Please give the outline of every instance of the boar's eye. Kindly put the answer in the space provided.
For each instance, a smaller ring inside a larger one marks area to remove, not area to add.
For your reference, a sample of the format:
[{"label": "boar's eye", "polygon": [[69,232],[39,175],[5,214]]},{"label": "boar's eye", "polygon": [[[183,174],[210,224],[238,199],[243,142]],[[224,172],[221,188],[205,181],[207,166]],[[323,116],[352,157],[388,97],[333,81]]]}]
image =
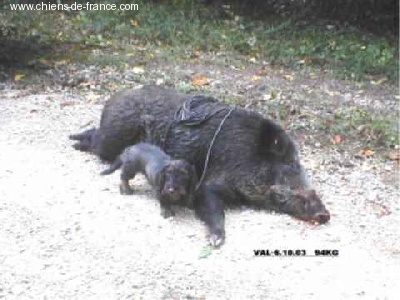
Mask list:
[{"label": "boar's eye", "polygon": [[306,211],[309,207],[309,203],[308,199],[304,197],[301,193],[298,193],[297,196],[299,202],[301,207],[303,207]]}]

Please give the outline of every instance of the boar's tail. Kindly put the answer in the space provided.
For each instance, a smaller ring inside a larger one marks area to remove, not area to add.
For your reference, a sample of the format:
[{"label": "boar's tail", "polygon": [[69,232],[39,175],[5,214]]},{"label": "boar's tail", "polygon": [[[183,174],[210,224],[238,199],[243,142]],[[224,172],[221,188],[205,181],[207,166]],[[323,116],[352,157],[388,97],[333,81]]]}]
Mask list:
[{"label": "boar's tail", "polygon": [[69,135],[69,139],[74,140],[91,142],[96,131],[96,129],[94,126],[93,128],[86,130],[78,134],[75,134]]},{"label": "boar's tail", "polygon": [[112,164],[109,168],[101,172],[100,175],[108,175],[114,172],[119,169],[122,165],[123,164],[121,159],[119,156]]}]

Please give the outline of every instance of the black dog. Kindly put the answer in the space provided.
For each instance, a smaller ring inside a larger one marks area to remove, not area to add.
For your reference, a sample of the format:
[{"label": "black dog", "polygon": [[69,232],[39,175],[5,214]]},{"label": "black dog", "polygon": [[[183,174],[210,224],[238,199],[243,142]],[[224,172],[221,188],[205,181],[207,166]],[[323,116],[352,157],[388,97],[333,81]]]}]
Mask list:
[{"label": "black dog", "polygon": [[119,156],[109,168],[100,173],[103,175],[109,175],[122,166],[120,190],[121,194],[132,194],[133,192],[129,184],[129,180],[134,178],[136,174],[141,173],[145,175],[149,183],[155,188],[161,207],[161,215],[166,218],[174,215],[174,211],[171,208],[171,204],[180,204],[190,207],[194,206],[192,198],[197,181],[194,167],[184,160],[174,160],[168,155],[163,152],[159,147],[145,143],[140,143],[133,146],[126,148],[123,153]]}]

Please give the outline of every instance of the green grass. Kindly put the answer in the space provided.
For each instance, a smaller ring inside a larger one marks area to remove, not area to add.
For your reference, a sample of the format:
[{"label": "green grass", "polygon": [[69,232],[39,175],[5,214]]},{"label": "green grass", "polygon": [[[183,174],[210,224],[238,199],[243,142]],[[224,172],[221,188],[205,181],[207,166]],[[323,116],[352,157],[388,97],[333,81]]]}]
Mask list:
[{"label": "green grass", "polygon": [[[383,76],[395,83],[398,79],[398,68],[397,45],[382,38],[363,35],[354,30],[338,31],[328,29],[324,27],[309,26],[305,28],[300,28],[287,19],[266,16],[264,21],[255,21],[236,16],[231,12],[223,16],[187,0],[173,2],[179,6],[150,5],[143,1],[137,1],[140,11],[83,11],[73,14],[34,12],[30,18],[22,17],[23,28],[30,28],[32,32],[40,33],[42,39],[66,41],[99,47],[104,47],[136,44],[143,45],[152,45],[173,51],[177,55],[190,51],[235,52],[276,64],[297,68],[313,67],[333,70],[344,78],[362,79],[369,75]],[[14,17],[18,22],[18,14]],[[117,3],[126,1],[116,0]],[[27,21],[33,23],[27,25]]]},{"label": "green grass", "polygon": [[354,108],[352,109],[348,109],[341,111],[339,109],[335,116],[335,119],[331,126],[326,131],[332,135],[348,135],[347,138],[355,138],[363,141],[363,145],[378,148],[389,148],[399,144],[400,140],[398,132],[398,120],[394,119],[386,118],[381,115],[375,114],[359,108]]}]

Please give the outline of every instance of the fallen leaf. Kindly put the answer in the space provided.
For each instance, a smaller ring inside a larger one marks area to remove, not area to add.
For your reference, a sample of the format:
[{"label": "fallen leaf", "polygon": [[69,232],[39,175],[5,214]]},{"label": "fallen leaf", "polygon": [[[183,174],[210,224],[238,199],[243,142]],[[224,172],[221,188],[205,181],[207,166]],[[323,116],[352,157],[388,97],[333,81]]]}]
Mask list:
[{"label": "fallen leaf", "polygon": [[139,22],[136,20],[130,20],[131,25],[135,27],[139,27]]},{"label": "fallen leaf", "polygon": [[145,57],[148,61],[149,60],[153,58],[154,56],[152,53],[148,52],[146,52]]},{"label": "fallen leaf", "polygon": [[200,58],[201,54],[199,51],[194,51],[196,52],[192,52],[190,55],[190,58],[196,59]]},{"label": "fallen leaf", "polygon": [[68,59],[65,59],[57,61],[54,63],[54,66],[61,66],[69,64],[70,61]]},{"label": "fallen leaf", "polygon": [[266,66],[263,66],[262,68],[257,71],[256,71],[255,75],[262,76],[264,76],[268,74],[268,69],[267,71]]},{"label": "fallen leaf", "polygon": [[283,78],[289,81],[292,81],[293,80],[293,76],[288,74],[284,75],[283,74]]},{"label": "fallen leaf", "polygon": [[16,81],[20,81],[24,79],[25,75],[23,74],[17,74],[14,76],[14,80]]},{"label": "fallen leaf", "polygon": [[141,66],[137,66],[132,68],[132,72],[135,74],[143,74],[145,71],[143,67]]},{"label": "fallen leaf", "polygon": [[255,81],[260,80],[260,76],[254,75],[253,75],[251,79],[253,81]]},{"label": "fallen leaf", "polygon": [[369,157],[373,156],[375,152],[371,150],[367,149],[362,149],[364,150],[361,150],[359,154],[362,156],[369,158]]},{"label": "fallen leaf", "polygon": [[339,144],[341,143],[343,139],[342,139],[341,135],[336,135],[334,136],[333,136],[332,140],[334,144]]},{"label": "fallen leaf", "polygon": [[389,79],[385,77],[383,78],[382,78],[376,81],[372,80],[371,83],[373,85],[380,85],[388,80]]},{"label": "fallen leaf", "polygon": [[211,255],[212,251],[212,248],[208,246],[209,247],[204,247],[200,252],[199,257],[200,259],[205,258],[206,258]]},{"label": "fallen leaf", "polygon": [[192,84],[196,86],[201,86],[208,85],[210,83],[210,79],[205,76],[206,75],[199,74],[195,74],[191,79]]}]

